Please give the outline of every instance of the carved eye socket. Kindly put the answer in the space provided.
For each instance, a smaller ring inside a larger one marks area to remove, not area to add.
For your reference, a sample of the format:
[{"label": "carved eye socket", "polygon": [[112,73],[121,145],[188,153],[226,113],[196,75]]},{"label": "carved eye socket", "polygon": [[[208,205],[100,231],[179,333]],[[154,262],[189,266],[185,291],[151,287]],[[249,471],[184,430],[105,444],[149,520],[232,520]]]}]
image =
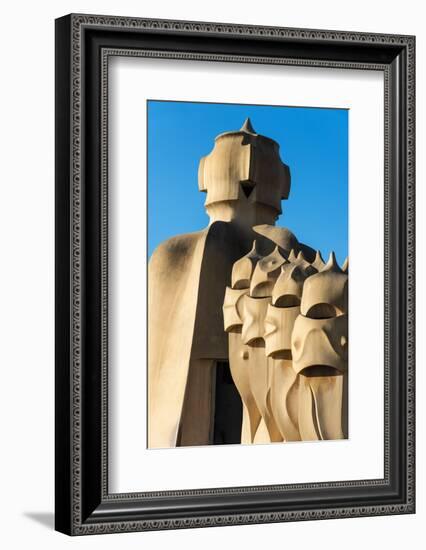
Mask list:
[{"label": "carved eye socket", "polygon": [[299,306],[300,304],[300,300],[297,296],[289,294],[288,294],[279,297],[274,304],[277,308],[278,307],[282,308]]},{"label": "carved eye socket", "polygon": [[266,297],[271,296],[273,288],[274,282],[272,281],[265,281],[267,282],[260,283],[255,286],[252,291],[251,296],[255,298],[262,298]]},{"label": "carved eye socket", "polygon": [[328,377],[332,376],[336,376],[340,374],[339,370],[333,367],[326,365],[314,365],[307,367],[300,372],[300,374],[306,377],[315,377],[324,376]]},{"label": "carved eye socket", "polygon": [[236,280],[234,284],[233,283],[233,288],[238,290],[247,289],[250,287],[250,281],[251,280],[242,278],[237,280]]},{"label": "carved eye socket", "polygon": [[339,314],[339,310],[334,306],[330,304],[322,303],[318,303],[320,304],[316,304],[309,309],[306,315],[308,318],[317,319],[326,319],[335,317]]}]

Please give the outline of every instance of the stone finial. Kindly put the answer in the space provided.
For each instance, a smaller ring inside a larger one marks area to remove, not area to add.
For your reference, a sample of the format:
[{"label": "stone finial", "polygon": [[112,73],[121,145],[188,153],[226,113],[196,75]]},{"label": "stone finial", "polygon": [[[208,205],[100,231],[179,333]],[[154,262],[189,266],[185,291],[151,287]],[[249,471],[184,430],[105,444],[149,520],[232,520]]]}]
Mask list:
[{"label": "stone finial", "polygon": [[242,132],[244,132],[256,135],[256,132],[253,127],[251,121],[249,117],[247,117],[243,125],[240,130]]},{"label": "stone finial", "polygon": [[317,250],[315,258],[313,262],[312,261],[312,265],[318,272],[320,271],[325,267],[325,263],[319,250]]},{"label": "stone finial", "polygon": [[331,251],[327,262],[323,268],[322,271],[329,271],[338,272],[336,273],[343,272],[338,264],[334,251]]}]

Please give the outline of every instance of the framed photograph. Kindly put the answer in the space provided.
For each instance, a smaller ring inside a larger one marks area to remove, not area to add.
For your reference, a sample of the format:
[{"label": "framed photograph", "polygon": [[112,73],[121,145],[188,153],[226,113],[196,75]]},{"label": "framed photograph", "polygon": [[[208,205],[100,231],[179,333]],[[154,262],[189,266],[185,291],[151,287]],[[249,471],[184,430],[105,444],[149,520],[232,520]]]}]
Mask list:
[{"label": "framed photograph", "polygon": [[415,513],[414,389],[414,299],[415,37],[408,36],[71,14],[56,22],[56,530],[73,535]]}]

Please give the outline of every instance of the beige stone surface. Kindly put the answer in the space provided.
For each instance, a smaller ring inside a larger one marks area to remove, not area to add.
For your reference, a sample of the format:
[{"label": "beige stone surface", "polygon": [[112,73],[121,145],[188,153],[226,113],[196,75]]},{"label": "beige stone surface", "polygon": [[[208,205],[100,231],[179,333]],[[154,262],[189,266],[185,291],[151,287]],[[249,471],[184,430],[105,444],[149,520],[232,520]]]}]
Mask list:
[{"label": "beige stone surface", "polygon": [[[184,401],[189,399],[192,392],[199,394],[206,400],[210,400],[209,389],[205,386],[198,387],[195,383],[188,384],[190,361],[202,359],[228,360],[228,334],[224,331],[222,306],[226,287],[230,280],[233,263],[251,247],[253,236],[251,229],[232,222],[215,221],[202,231],[173,238],[161,245],[154,253],[149,263],[148,276],[148,445],[151,449],[177,446],[177,436],[183,421],[181,417]],[[202,444],[209,444],[211,440],[207,439]]]},{"label": "beige stone surface", "polygon": [[243,404],[243,418],[241,443],[253,443],[257,431],[261,420],[262,416],[251,388],[251,384],[249,364],[253,359],[250,347],[242,342],[241,333],[241,329],[229,332],[229,347],[230,367],[232,376],[241,397]]},{"label": "beige stone surface", "polygon": [[264,334],[265,330],[264,327],[265,319],[268,307],[271,301],[271,297],[259,298],[254,298],[246,294],[243,299],[243,314],[242,337],[243,343],[247,344],[254,343],[260,339],[264,340]]},{"label": "beige stone surface", "polygon": [[[247,347],[246,353],[249,367],[248,387],[253,394],[262,419],[258,429],[264,424],[270,441],[278,441],[277,428],[283,441],[330,439],[340,439],[347,436],[348,310],[348,274],[339,267],[332,252],[326,264],[318,251],[312,263],[306,260],[302,251],[296,254],[294,249],[281,254],[276,247],[271,254],[258,259],[250,284],[250,294],[244,294],[243,306],[240,310],[239,318],[242,323],[241,340]],[[229,358],[232,369],[234,355],[230,352]],[[265,367],[263,351],[268,360]],[[259,438],[255,434],[254,443],[259,442]],[[239,378],[239,373],[235,373],[235,380]]]},{"label": "beige stone surface", "polygon": [[149,263],[148,280],[148,351],[149,355],[148,368],[148,425],[149,447],[171,447],[176,446],[181,414],[188,376],[197,304],[198,285],[200,276],[201,266],[207,232],[203,232],[195,236],[188,235],[173,239],[156,250]]},{"label": "beige stone surface", "polygon": [[265,342],[265,352],[268,357],[288,359],[291,354],[291,343],[293,328],[296,319],[300,313],[300,306],[286,307],[276,307],[269,303],[264,321],[263,332],[263,338]]},{"label": "beige stone surface", "polygon": [[[189,366],[186,387],[186,392],[180,419],[180,426],[177,438],[176,445],[181,446],[185,446],[204,445],[213,439],[214,422],[213,424],[215,401],[215,362],[211,359],[191,359]],[[191,391],[191,388],[197,388],[197,391]]]},{"label": "beige stone surface", "polygon": [[282,441],[282,437],[274,417],[270,400],[271,398],[270,392],[272,381],[272,367],[265,353],[265,346],[262,339],[258,339],[249,346],[249,357],[247,361],[248,365],[250,387],[265,426],[267,431],[263,431],[264,434],[261,440],[257,435],[257,442],[261,443]]},{"label": "beige stone surface", "polygon": [[293,369],[291,359],[269,358],[272,368],[272,375],[270,395],[271,395],[271,409],[277,425],[284,441],[297,441],[302,440],[299,429],[299,388],[300,378]]},{"label": "beige stone surface", "polygon": [[226,287],[223,309],[224,329],[226,332],[230,332],[235,328],[241,327],[243,325],[244,305],[244,296],[249,292],[248,288],[239,289],[235,289],[228,287]]}]

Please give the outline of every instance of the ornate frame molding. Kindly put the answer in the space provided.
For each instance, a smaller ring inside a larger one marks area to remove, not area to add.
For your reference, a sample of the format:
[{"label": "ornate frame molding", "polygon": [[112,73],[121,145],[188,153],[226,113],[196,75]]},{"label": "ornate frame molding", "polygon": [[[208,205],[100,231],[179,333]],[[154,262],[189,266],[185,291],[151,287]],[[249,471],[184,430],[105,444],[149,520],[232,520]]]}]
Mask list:
[{"label": "ornate frame molding", "polygon": [[[57,166],[56,171],[57,215],[57,321],[56,392],[57,529],[74,535],[148,530],[410,513],[414,512],[414,229],[415,38],[411,36],[385,35],[330,31],[84,15],[71,15],[56,21],[57,105]],[[310,66],[384,71],[385,81],[385,443],[385,475],[383,480],[344,481],[340,482],[147,493],[108,494],[107,451],[108,355],[107,351],[108,289],[108,219],[107,212],[108,190],[108,58],[119,55],[162,58]],[[160,35],[172,41],[182,39],[202,44],[203,38],[214,37],[217,43],[227,37],[252,49],[256,40],[265,45],[300,44],[299,56],[255,55],[251,53],[196,52],[185,49],[155,48],[144,43],[135,48],[123,43],[125,35],[134,42],[139,35],[143,43]],[[93,341],[87,331],[88,292],[92,288],[87,281],[95,264],[97,337],[90,358],[98,360],[95,382],[87,384],[87,369],[92,365],[87,352]],[[309,502],[308,491],[326,491],[328,496],[340,493],[346,496],[374,488],[385,491],[369,502],[364,498],[362,505],[344,505],[337,497],[328,505]],[[215,513],[197,512],[195,502],[199,497],[222,497]],[[98,199],[99,210],[89,215],[87,209],[88,181],[93,185],[93,173],[97,176],[99,188],[93,196]],[[156,517],[140,503],[159,498],[168,499],[169,507]],[[98,166],[88,167],[87,150],[94,147],[93,131],[99,135]],[[278,500],[285,494],[295,496],[306,508],[292,506]],[[189,498],[190,513],[179,512],[175,502],[183,497]],[[401,410],[406,410],[400,426],[392,416],[397,401]],[[96,390],[100,395],[95,412],[85,404]],[[87,431],[96,435],[98,449],[88,445]],[[92,98],[94,78],[99,82],[100,99]],[[226,496],[239,496],[239,506],[229,507]],[[394,457],[397,440],[404,446],[404,456]],[[89,122],[95,103],[99,108],[100,118]],[[99,251],[88,235],[91,231],[99,237]],[[398,304],[399,317],[395,325],[391,314]],[[99,41],[100,31],[111,31],[110,36]],[[251,511],[244,511],[244,498]],[[87,71],[95,67],[95,78]],[[96,428],[86,428],[89,420]],[[266,493],[273,503],[266,504]],[[87,417],[92,410],[95,420]]]}]

